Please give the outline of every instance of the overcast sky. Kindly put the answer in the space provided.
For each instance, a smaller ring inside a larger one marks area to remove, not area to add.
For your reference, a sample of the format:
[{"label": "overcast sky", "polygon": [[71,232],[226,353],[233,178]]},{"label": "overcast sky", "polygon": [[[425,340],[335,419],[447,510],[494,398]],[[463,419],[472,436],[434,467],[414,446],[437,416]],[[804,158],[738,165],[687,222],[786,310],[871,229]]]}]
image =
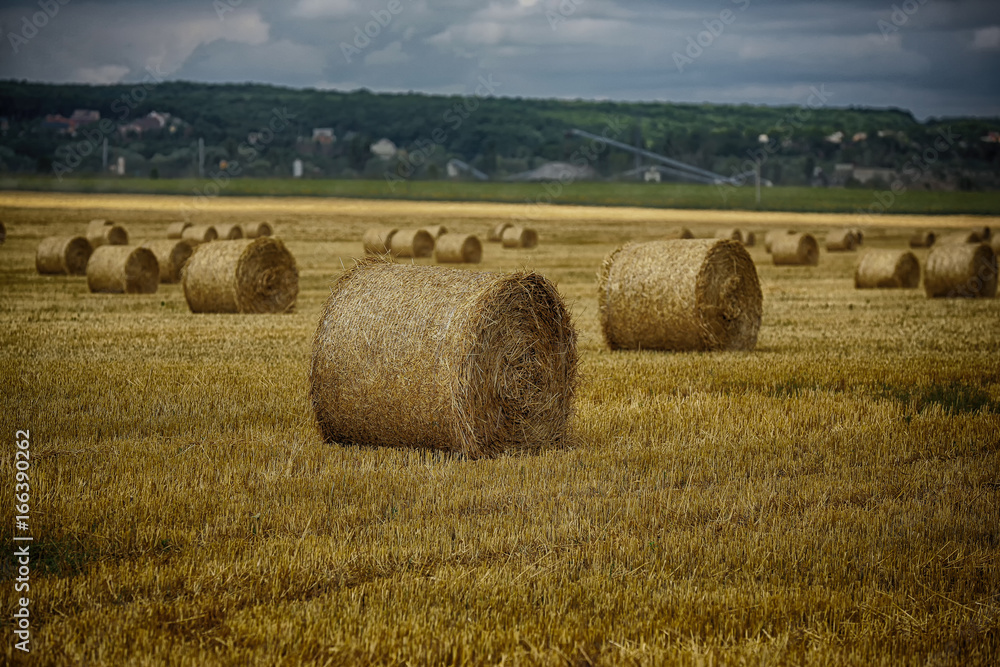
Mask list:
[{"label": "overcast sky", "polygon": [[[496,95],[623,100],[784,104],[805,104],[811,87],[826,86],[832,106],[900,107],[920,117],[951,115],[1000,116],[1000,4],[995,0],[820,0],[812,1],[718,0],[667,2],[648,0],[301,0],[120,0],[0,1],[0,77],[50,82],[116,83],[143,80],[149,66],[166,78],[206,82],[261,82],[296,87],[473,94],[481,76],[496,83]],[[59,7],[51,18],[41,13],[40,4]]]}]

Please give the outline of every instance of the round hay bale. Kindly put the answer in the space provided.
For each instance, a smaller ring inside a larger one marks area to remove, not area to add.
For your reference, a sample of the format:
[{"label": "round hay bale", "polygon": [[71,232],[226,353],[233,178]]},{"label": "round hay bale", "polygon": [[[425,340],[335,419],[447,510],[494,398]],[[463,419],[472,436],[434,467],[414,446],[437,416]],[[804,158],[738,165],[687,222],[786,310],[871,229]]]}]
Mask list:
[{"label": "round hay bale", "polygon": [[0,244],[4,243],[6,239],[6,228],[4,223],[0,220]]},{"label": "round hay bale", "polygon": [[502,238],[502,243],[503,247],[508,249],[517,248],[534,248],[538,242],[538,236],[536,231],[532,229],[515,226],[511,226],[504,230]]},{"label": "round hay bale", "polygon": [[443,235],[448,233],[447,228],[443,225],[438,224],[422,227],[421,229],[427,232],[436,241]]},{"label": "round hay bale", "polygon": [[471,458],[496,455],[509,450],[533,451],[559,445],[566,437],[576,377],[576,333],[567,310],[552,282],[534,272],[504,274],[389,263],[367,258],[343,274],[332,287],[314,339],[310,376],[310,400],[324,441],[367,446],[414,447],[461,453]]},{"label": "round hay bale", "polygon": [[106,245],[96,248],[88,261],[86,271],[88,288],[92,292],[98,292],[124,294],[150,294],[156,292],[160,281],[160,270],[156,257],[151,250],[135,246]]},{"label": "round hay bale", "polygon": [[863,245],[864,233],[860,228],[852,228],[849,230],[854,239],[854,243],[855,247]]},{"label": "round hay bale", "polygon": [[439,263],[467,263],[471,264],[480,263],[482,256],[482,244],[475,235],[464,235],[452,233],[444,235],[437,239],[434,250],[435,261]]},{"label": "round hay bale", "polygon": [[510,227],[514,226],[512,222],[507,221],[499,223],[492,228],[488,234],[487,239],[488,242],[501,242],[505,230]]},{"label": "round hay bale", "polygon": [[977,227],[973,229],[977,242],[984,242],[989,243],[992,237],[992,232],[991,228],[987,226]]},{"label": "round hay bale", "polygon": [[421,229],[414,229],[410,230],[401,230],[392,235],[390,242],[390,251],[394,257],[417,258],[430,257],[433,253],[435,242],[433,237],[427,232]]},{"label": "round hay bale", "polygon": [[755,347],[761,322],[763,298],[755,266],[747,251],[740,243],[730,240],[697,239],[629,243],[612,252],[604,261],[598,279],[599,316],[605,341],[609,349],[653,349],[679,351],[706,350],[750,350]]},{"label": "round hay bale", "polygon": [[93,219],[88,222],[87,233],[88,237],[94,234],[100,234],[105,227],[113,226],[115,224],[113,221],[106,219]]},{"label": "round hay bale", "polygon": [[663,236],[662,238],[666,240],[691,239],[695,238],[691,230],[685,227],[670,228]]},{"label": "round hay bale", "polygon": [[771,253],[772,246],[775,239],[785,236],[797,233],[795,230],[773,230],[766,233],[764,237],[764,245],[766,253]]},{"label": "round hay bale", "polygon": [[[126,246],[129,239],[128,234],[124,227],[113,223],[109,221],[99,220],[94,220],[88,226],[87,239],[94,249],[105,245]],[[108,223],[99,225],[96,223]]]},{"label": "round hay bale", "polygon": [[744,234],[743,245],[748,247],[752,247],[756,245],[756,237],[755,233],[751,231],[748,231]]},{"label": "round hay bale", "polygon": [[290,313],[294,308],[298,292],[298,273],[295,260],[280,240],[268,236],[252,240],[246,239],[216,242],[199,246],[195,249],[182,271],[182,281],[186,300],[193,313]]},{"label": "round hay bale", "polygon": [[167,228],[167,239],[171,239],[175,240],[182,239],[184,230],[192,226],[192,222],[182,221],[177,221],[179,222],[170,223]]},{"label": "round hay bale", "polygon": [[920,281],[920,265],[915,255],[911,252],[903,250],[872,250],[864,254],[861,258],[855,272],[855,288],[859,289],[882,288],[918,288]]},{"label": "round hay bale", "polygon": [[787,234],[774,239],[771,246],[771,255],[775,265],[803,265],[814,266],[818,264],[819,256],[819,245],[811,234]]},{"label": "round hay bale", "polygon": [[997,256],[988,244],[937,245],[931,250],[926,263],[924,281],[925,291],[928,297],[967,298],[991,298],[995,296],[997,287]]},{"label": "round hay bale", "polygon": [[267,222],[257,222],[253,223],[247,223],[243,224],[243,234],[245,238],[255,238],[273,236],[274,232],[273,227]]},{"label": "round hay bale", "polygon": [[382,255],[390,252],[390,244],[393,237],[398,231],[398,229],[376,228],[369,228],[364,234],[362,239],[365,254]]},{"label": "round hay bale", "polygon": [[225,223],[214,225],[217,233],[220,240],[237,240],[243,238],[243,231],[239,224]]},{"label": "round hay bale", "polygon": [[736,241],[742,244],[743,242],[743,235],[742,231],[736,228],[727,228],[725,229],[717,230],[715,234],[714,238],[719,239],[727,239]]},{"label": "round hay bale", "polygon": [[175,283],[180,282],[183,267],[192,254],[194,245],[186,240],[169,240],[157,240],[144,242],[141,247],[151,250],[156,257],[159,266],[161,283]]},{"label": "round hay bale", "polygon": [[928,248],[934,245],[936,238],[934,231],[922,230],[917,230],[911,236],[909,240],[909,246],[912,248]]},{"label": "round hay bale", "polygon": [[994,234],[991,239],[990,243],[991,247],[994,251],[995,254],[1000,255],[1000,235]]},{"label": "round hay bale", "polygon": [[937,243],[941,245],[952,245],[977,244],[982,242],[980,232],[967,230],[965,231],[956,231],[947,233],[942,235],[938,238]]},{"label": "round hay bale", "polygon": [[831,231],[827,234],[825,244],[828,252],[854,251],[857,244],[857,238],[852,230],[845,229]]},{"label": "round hay bale", "polygon": [[196,245],[202,243],[212,242],[218,239],[218,232],[215,226],[201,225],[193,225],[183,230],[182,235],[182,239],[191,242]]},{"label": "round hay bale", "polygon": [[77,275],[81,276],[86,274],[87,264],[93,250],[88,240],[82,236],[72,237],[47,237],[40,242],[36,254],[36,268],[39,274],[46,275]]}]

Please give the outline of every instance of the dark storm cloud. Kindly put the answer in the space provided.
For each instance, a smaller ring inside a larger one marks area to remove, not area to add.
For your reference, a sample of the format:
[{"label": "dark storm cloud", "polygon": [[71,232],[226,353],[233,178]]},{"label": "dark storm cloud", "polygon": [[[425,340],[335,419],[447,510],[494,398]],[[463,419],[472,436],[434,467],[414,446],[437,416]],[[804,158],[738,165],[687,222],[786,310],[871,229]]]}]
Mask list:
[{"label": "dark storm cloud", "polygon": [[1000,115],[998,67],[1000,63],[1000,22],[992,0],[799,1],[727,0],[680,2],[569,0],[497,0],[485,3],[460,0],[302,0],[278,3],[249,0],[183,0],[175,2],[121,2],[73,0],[42,2],[59,10],[26,38],[40,9],[38,2],[6,3],[0,10],[4,43],[0,58],[0,77],[47,81],[111,82],[141,80],[151,64],[175,78],[202,81],[256,81],[301,87],[471,93],[479,76],[490,74],[501,84],[497,94],[512,96],[804,104],[811,86],[827,85],[833,105],[896,106],[913,110],[919,116],[954,114]]}]

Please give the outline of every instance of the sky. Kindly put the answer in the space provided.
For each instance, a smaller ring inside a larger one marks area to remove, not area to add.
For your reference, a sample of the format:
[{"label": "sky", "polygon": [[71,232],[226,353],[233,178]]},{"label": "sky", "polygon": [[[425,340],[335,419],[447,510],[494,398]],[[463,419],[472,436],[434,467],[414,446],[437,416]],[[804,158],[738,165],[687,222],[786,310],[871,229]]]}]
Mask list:
[{"label": "sky", "polygon": [[919,118],[967,115],[1000,117],[1000,3],[995,0],[771,0],[717,0],[669,2],[646,0],[333,0],[21,0],[0,2],[0,79],[105,84],[155,79],[206,82],[261,82],[299,88],[464,94],[482,93],[484,80],[496,96],[571,99],[804,105],[815,88],[827,92],[827,105],[907,109]]}]

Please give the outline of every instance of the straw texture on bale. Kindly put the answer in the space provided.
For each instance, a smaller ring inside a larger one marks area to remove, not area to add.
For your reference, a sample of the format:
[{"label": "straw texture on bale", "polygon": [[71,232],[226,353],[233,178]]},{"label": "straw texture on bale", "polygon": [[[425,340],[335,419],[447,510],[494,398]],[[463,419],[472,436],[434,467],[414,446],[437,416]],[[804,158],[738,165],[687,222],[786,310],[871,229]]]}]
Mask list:
[{"label": "straw texture on bale", "polygon": [[230,223],[214,224],[219,240],[237,240],[243,238],[243,231],[240,225]]},{"label": "straw texture on bale", "polygon": [[252,239],[255,238],[272,236],[274,233],[272,226],[267,222],[258,222],[254,223],[243,223],[242,228],[244,237]]},{"label": "straw texture on bale", "polygon": [[855,272],[855,287],[859,289],[882,288],[918,288],[920,281],[920,265],[915,255],[911,252],[903,250],[872,250],[862,255]]},{"label": "straw texture on bale", "polygon": [[534,248],[538,242],[538,236],[535,230],[528,228],[524,228],[517,226],[511,226],[504,230],[502,238],[502,244],[504,248]]},{"label": "straw texture on bale", "polygon": [[678,228],[674,228],[670,229],[661,237],[666,240],[687,239],[693,239],[694,235],[691,230],[685,227]]},{"label": "straw texture on bale", "polygon": [[514,226],[512,222],[500,222],[491,229],[487,237],[488,242],[501,242],[505,230],[510,227]]},{"label": "straw texture on bale", "polygon": [[461,453],[471,458],[493,456],[508,450],[535,451],[565,442],[576,377],[576,335],[570,316],[553,284],[533,271],[505,274],[390,263],[367,258],[342,275],[331,290],[314,339],[310,375],[310,398],[321,434],[325,441],[368,446],[413,447]]},{"label": "straw texture on bale", "polygon": [[183,230],[182,235],[182,239],[192,242],[196,244],[211,242],[218,239],[218,232],[215,226],[199,225],[193,225]]},{"label": "straw texture on bale", "polygon": [[764,239],[764,243],[765,251],[769,253],[771,252],[774,241],[779,238],[797,233],[793,230],[773,230],[766,233]]},{"label": "straw texture on bale", "polygon": [[422,229],[432,236],[431,237],[435,239],[435,241],[440,237],[448,232],[447,228],[444,225],[439,224],[422,227]]},{"label": "straw texture on bale", "polygon": [[727,239],[736,241],[742,244],[744,239],[742,231],[735,228],[728,228],[716,231],[714,238],[719,239]]},{"label": "straw texture on bale", "polygon": [[369,228],[364,234],[362,239],[365,254],[382,255],[390,252],[390,245],[392,238],[399,231],[394,228],[390,229],[384,228]]},{"label": "straw texture on bale", "polygon": [[182,281],[186,300],[193,313],[290,313],[294,308],[299,288],[297,267],[294,259],[281,241],[270,237],[215,242],[199,246],[195,249],[182,271]]},{"label": "straw texture on bale", "polygon": [[811,234],[790,234],[777,237],[772,243],[771,250],[772,259],[775,265],[805,265],[814,266],[818,264],[819,256],[819,245]]},{"label": "straw texture on bale", "polygon": [[192,254],[194,245],[182,239],[178,240],[167,239],[144,242],[141,247],[151,250],[156,257],[159,266],[161,283],[175,283],[180,282],[183,267]]},{"label": "straw texture on bale", "polygon": [[937,245],[931,250],[926,263],[924,279],[925,291],[928,297],[971,298],[991,298],[995,296],[997,287],[997,256],[988,244],[978,244],[948,245]]},{"label": "straw texture on bale", "polygon": [[476,236],[451,233],[439,237],[435,243],[434,254],[436,261],[440,263],[480,263],[482,256],[482,244]]},{"label": "straw texture on bale", "polygon": [[917,230],[910,236],[909,245],[912,248],[928,248],[934,245],[937,237],[933,231],[921,231]]},{"label": "straw texture on bale", "polygon": [[88,240],[82,236],[73,237],[47,237],[40,242],[36,254],[36,268],[39,274],[48,275],[85,275],[88,261],[93,250]]},{"label": "straw texture on bale", "polygon": [[[129,237],[126,230],[121,226],[110,222],[110,221],[96,220],[90,223],[88,227],[87,238],[93,248],[97,248],[105,245],[112,245],[123,246],[128,244]],[[108,223],[99,225],[97,223]]]},{"label": "straw texture on bale", "polygon": [[761,322],[763,298],[755,266],[747,251],[740,243],[730,240],[697,239],[629,243],[612,252],[604,261],[598,280],[599,315],[605,342],[610,349],[651,349],[681,351],[706,350],[749,350],[755,347]]},{"label": "straw texture on bale", "polygon": [[857,244],[857,238],[852,230],[844,229],[831,231],[827,234],[825,242],[827,252],[850,251],[854,251]]},{"label": "straw texture on bale", "polygon": [[160,281],[160,273],[157,259],[151,250],[135,246],[106,245],[95,249],[88,262],[86,271],[88,288],[92,292],[127,294],[150,294],[156,292]]},{"label": "straw texture on bale", "polygon": [[392,235],[389,245],[392,255],[396,257],[411,258],[417,258],[430,257],[433,253],[435,242],[433,237],[427,232],[422,229],[413,229],[409,230],[401,230]]},{"label": "straw texture on bale", "polygon": [[169,224],[167,228],[167,238],[175,240],[183,238],[183,234],[184,230],[192,226],[192,223],[185,221],[180,221]]}]

